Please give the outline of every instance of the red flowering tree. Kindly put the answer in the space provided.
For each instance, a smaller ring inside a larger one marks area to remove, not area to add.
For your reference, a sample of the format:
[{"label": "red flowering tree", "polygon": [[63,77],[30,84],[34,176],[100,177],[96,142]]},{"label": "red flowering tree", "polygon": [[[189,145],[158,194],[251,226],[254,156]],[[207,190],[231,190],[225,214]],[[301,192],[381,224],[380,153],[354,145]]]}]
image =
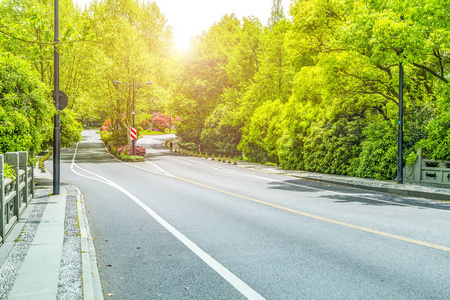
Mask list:
[{"label": "red flowering tree", "polygon": [[164,115],[161,113],[153,113],[152,117],[152,121],[153,125],[159,129],[163,130],[166,129],[170,129],[174,127],[175,121],[172,117],[171,119],[171,115]]}]

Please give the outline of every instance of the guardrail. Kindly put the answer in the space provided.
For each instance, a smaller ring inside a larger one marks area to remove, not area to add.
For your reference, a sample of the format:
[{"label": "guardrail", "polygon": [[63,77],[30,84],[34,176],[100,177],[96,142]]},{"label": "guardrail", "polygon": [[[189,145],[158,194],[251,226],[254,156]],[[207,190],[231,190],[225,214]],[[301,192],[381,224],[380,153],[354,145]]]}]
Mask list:
[{"label": "guardrail", "polygon": [[[34,196],[34,175],[33,168],[28,165],[28,152],[9,152],[4,154],[0,154],[0,238],[0,243],[3,243],[6,237],[17,222],[29,202]],[[17,176],[15,180],[4,177],[4,163],[6,163],[12,167],[15,171]]]},{"label": "guardrail", "polygon": [[420,151],[418,151],[418,158],[415,163],[411,166],[407,165],[404,169],[405,179],[406,182],[424,184],[450,186],[450,161],[440,161],[425,159],[421,156]]}]

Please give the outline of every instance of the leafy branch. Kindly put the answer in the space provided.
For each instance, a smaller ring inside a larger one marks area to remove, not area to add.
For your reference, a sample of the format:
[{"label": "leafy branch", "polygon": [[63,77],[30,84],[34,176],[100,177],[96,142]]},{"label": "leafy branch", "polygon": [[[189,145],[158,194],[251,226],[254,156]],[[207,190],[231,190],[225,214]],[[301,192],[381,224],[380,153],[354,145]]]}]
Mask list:
[{"label": "leafy branch", "polygon": [[[83,39],[79,40],[67,41],[60,41],[56,43],[54,42],[46,42],[36,41],[32,41],[17,37],[9,33],[2,30],[0,30],[0,33],[10,37],[17,40],[28,43],[33,44],[48,45],[52,45],[54,46],[60,44],[66,44],[82,42],[87,42],[98,43],[98,41],[88,40]],[[3,27],[5,26],[0,26]]]}]

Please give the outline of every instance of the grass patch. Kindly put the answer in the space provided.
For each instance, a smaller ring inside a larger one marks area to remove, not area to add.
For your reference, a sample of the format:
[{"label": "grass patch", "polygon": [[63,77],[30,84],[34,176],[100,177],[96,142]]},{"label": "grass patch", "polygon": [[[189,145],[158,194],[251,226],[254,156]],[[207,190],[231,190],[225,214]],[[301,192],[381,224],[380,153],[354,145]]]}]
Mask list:
[{"label": "grass patch", "polygon": [[121,161],[128,162],[141,162],[145,161],[145,158],[142,156],[133,155],[129,155],[119,154],[119,155],[115,157],[119,158]]},{"label": "grass patch", "polygon": [[177,132],[175,131],[166,132],[164,131],[157,131],[147,130],[143,130],[138,132],[140,133],[138,134],[143,135],[161,135],[170,134],[174,134]]}]

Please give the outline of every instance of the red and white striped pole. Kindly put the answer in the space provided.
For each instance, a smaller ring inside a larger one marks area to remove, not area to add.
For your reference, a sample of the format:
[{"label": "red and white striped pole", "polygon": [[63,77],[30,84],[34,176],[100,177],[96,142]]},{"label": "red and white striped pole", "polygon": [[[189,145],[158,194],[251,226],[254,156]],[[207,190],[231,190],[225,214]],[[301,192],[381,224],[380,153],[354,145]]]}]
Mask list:
[{"label": "red and white striped pole", "polygon": [[132,140],[132,145],[133,147],[132,152],[134,156],[135,154],[135,142],[137,139],[137,128],[133,127],[131,127],[130,130],[130,136]]},{"label": "red and white striped pole", "polygon": [[131,128],[130,129],[130,135],[132,140],[137,140],[137,128],[133,127]]}]

